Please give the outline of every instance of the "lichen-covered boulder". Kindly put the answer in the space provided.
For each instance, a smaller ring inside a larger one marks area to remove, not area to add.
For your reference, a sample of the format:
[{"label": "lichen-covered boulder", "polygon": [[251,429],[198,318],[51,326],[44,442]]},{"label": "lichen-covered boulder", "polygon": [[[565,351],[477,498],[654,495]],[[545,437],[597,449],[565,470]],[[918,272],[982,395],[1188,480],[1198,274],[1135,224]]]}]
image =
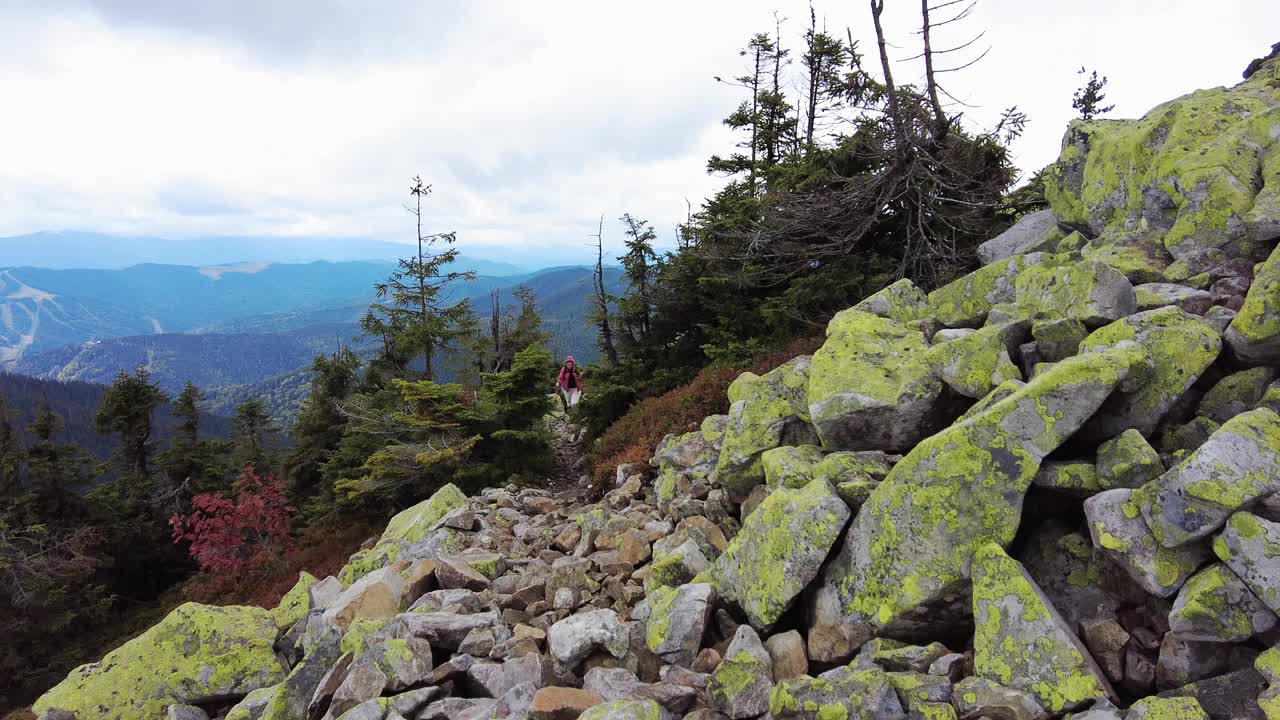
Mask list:
[{"label": "lichen-covered boulder", "polygon": [[423,540],[432,529],[449,513],[467,504],[467,498],[456,486],[451,483],[443,486],[428,499],[397,514],[389,521],[380,539],[380,543],[395,541],[416,542]]},{"label": "lichen-covered boulder", "polygon": [[998,305],[1013,303],[1016,297],[1014,280],[1025,268],[1047,262],[1057,262],[1056,256],[1040,253],[1031,253],[1023,255],[1016,255],[987,265],[929,294],[929,314],[943,325],[952,328],[977,328],[983,325],[992,309]]},{"label": "lichen-covered boulder", "polygon": [[822,448],[810,445],[809,446],[773,448],[761,454],[761,462],[765,476],[765,484],[770,490],[782,487],[791,488],[805,487],[813,478],[815,466],[823,460]]},{"label": "lichen-covered boulder", "polygon": [[1080,320],[1073,318],[1052,318],[1033,321],[1031,333],[1036,345],[1036,352],[1044,362],[1057,362],[1078,353],[1080,344],[1089,333],[1087,328]]},{"label": "lichen-covered boulder", "polygon": [[1161,475],[1165,469],[1158,453],[1138,430],[1130,429],[1101,444],[1097,451],[1096,471],[1099,485],[1104,489],[1121,488],[1137,488]]},{"label": "lichen-covered boulder", "polygon": [[1262,653],[1255,660],[1254,667],[1266,680],[1268,687],[1257,699],[1259,707],[1263,712],[1267,720],[1280,720],[1280,647],[1274,647]]},{"label": "lichen-covered boulder", "polygon": [[754,627],[766,631],[776,622],[817,575],[844,528],[850,516],[849,508],[826,480],[814,480],[801,489],[781,489],[771,493],[745,521],[742,528],[714,564],[712,572],[721,598],[738,605]]},{"label": "lichen-covered boulder", "polygon": [[1137,491],[1135,497],[1152,532],[1158,541],[1167,547],[1176,547],[1206,536],[1221,526],[1233,512],[1280,489],[1280,416],[1271,410],[1260,408],[1231,418],[1184,461]]},{"label": "lichen-covered boulder", "polygon": [[690,582],[697,576],[712,566],[694,538],[690,538],[669,551],[660,551],[655,553],[653,560],[648,567],[648,574],[645,580],[645,587],[647,591],[660,586],[675,587]]},{"label": "lichen-covered boulder", "polygon": [[1130,708],[1125,720],[1210,720],[1209,716],[1204,710],[1196,699],[1192,697],[1148,697],[1134,703]]},{"label": "lichen-covered boulder", "polygon": [[[1246,298],[1225,334],[1225,339],[1235,355],[1250,364],[1280,364],[1280,246],[1276,247],[1268,259],[1258,267]],[[1280,171],[1276,171],[1277,183],[1280,184]]]},{"label": "lichen-covered boulder", "polygon": [[1020,272],[1015,279],[1015,301],[1019,314],[1025,317],[1065,317],[1079,320],[1088,326],[1096,327],[1132,314],[1138,309],[1134,288],[1125,276],[1108,265],[1094,260],[1063,264],[1042,264],[1029,267]]},{"label": "lichen-covered boulder", "polygon": [[910,447],[927,435],[935,424],[942,384],[931,372],[924,358],[928,345],[922,333],[896,322],[863,312],[847,310],[836,315],[827,326],[827,340],[813,357],[808,386],[808,410],[823,447],[828,450],[872,450],[895,451]]},{"label": "lichen-covered boulder", "polygon": [[703,636],[715,605],[716,593],[714,586],[704,583],[682,585],[674,588],[658,587],[647,595],[649,615],[646,621],[646,643],[649,649],[665,662],[686,667],[690,666],[701,647]]},{"label": "lichen-covered boulder", "polygon": [[708,690],[715,708],[734,720],[755,717],[762,714],[768,709],[770,696],[773,686],[771,657],[753,629],[747,625],[740,625],[725,652],[725,657],[712,675]]},{"label": "lichen-covered boulder", "polygon": [[869,313],[905,324],[923,319],[928,316],[929,305],[927,295],[906,278],[897,281],[863,300],[854,306],[851,310]]},{"label": "lichen-covered boulder", "polygon": [[977,675],[1008,687],[1033,693],[1042,707],[1054,713],[1072,710],[1096,699],[1115,695],[1107,681],[1087,650],[1019,563],[1008,557],[1000,546],[993,543],[978,550],[973,559],[973,603],[975,620],[974,667]]},{"label": "lichen-covered boulder", "polygon": [[1280,376],[1280,370],[1272,367],[1256,367],[1231,374],[1219,381],[1202,397],[1196,414],[1221,424],[1240,414],[1260,406],[1269,386]]},{"label": "lichen-covered boulder", "polygon": [[889,674],[877,668],[855,668],[850,666],[835,669],[816,678],[805,676],[783,680],[774,687],[769,699],[769,714],[778,720],[890,720],[907,717]]},{"label": "lichen-covered boulder", "polygon": [[1238,512],[1232,515],[1220,535],[1213,542],[1214,553],[1235,573],[1264,604],[1274,612],[1280,612],[1280,523],[1274,523],[1247,512]]},{"label": "lichen-covered boulder", "polygon": [[578,716],[579,720],[661,720],[664,716],[662,708],[658,703],[650,699],[640,699],[636,700],[625,700],[594,705]]},{"label": "lichen-covered boulder", "polygon": [[980,244],[977,250],[980,262],[985,265],[1019,254],[1041,250],[1053,250],[1064,235],[1058,228],[1057,221],[1050,209],[1044,209],[1024,215],[1010,228],[994,238]]},{"label": "lichen-covered boulder", "polygon": [[806,394],[812,372],[810,357],[802,356],[785,363],[763,376],[745,372],[731,384],[729,390],[730,412],[713,477],[730,496],[738,499],[745,498],[755,486],[763,483],[765,479],[760,457],[764,451],[778,447],[816,444],[817,438],[808,420],[809,407]]},{"label": "lichen-covered boulder", "polygon": [[1054,461],[1043,463],[1033,479],[1033,484],[1038,487],[1061,492],[1080,497],[1086,497],[1106,489],[1101,483],[1095,465],[1087,462]]},{"label": "lichen-covered boulder", "polygon": [[1163,245],[1193,274],[1208,270],[1232,258],[1258,256],[1263,245],[1275,235],[1276,196],[1280,194],[1280,166],[1267,160],[1276,154],[1270,150],[1278,141],[1274,131],[1280,112],[1280,91],[1275,86],[1280,64],[1274,61],[1236,87],[1201,90],[1159,106],[1137,121],[1102,120],[1073,122],[1065,135],[1059,160],[1046,173],[1046,196],[1057,219],[1068,226],[1087,226],[1094,236],[1141,226],[1163,234]]},{"label": "lichen-covered boulder", "polygon": [[317,578],[304,571],[299,573],[299,579],[295,584],[281,599],[272,612],[278,630],[287,630],[296,624],[307,612],[310,608],[311,596],[309,591],[312,586],[319,582]]},{"label": "lichen-covered boulder", "polygon": [[912,635],[932,627],[945,627],[970,613],[963,593],[973,552],[992,541],[1005,546],[1013,540],[1020,521],[1023,498],[1042,460],[1078,429],[1130,373],[1147,369],[1150,358],[1138,348],[1129,346],[1077,356],[1057,364],[1013,394],[924,441],[909,453],[876,488],[851,525],[841,550],[827,567],[821,591],[832,593],[842,616],[878,627],[883,635]]},{"label": "lichen-covered boulder", "polygon": [[272,650],[277,630],[271,611],[250,607],[215,607],[186,602],[173,611],[159,623],[105,656],[101,661],[78,667],[34,703],[33,709],[38,715],[56,709],[74,713],[79,720],[145,720],[162,716],[170,704],[201,704],[226,698],[237,698],[284,681],[286,673]]},{"label": "lichen-covered boulder", "polygon": [[1137,285],[1134,289],[1136,294],[1138,311],[1144,311],[1173,305],[1193,315],[1204,315],[1215,302],[1214,295],[1210,292],[1174,283],[1162,283],[1156,282]]},{"label": "lichen-covered boulder", "polygon": [[1243,642],[1260,633],[1266,632],[1277,624],[1277,617],[1265,604],[1261,602],[1238,576],[1225,565],[1221,562],[1211,564],[1190,577],[1179,593],[1169,617],[1170,629],[1183,639],[1213,642]]},{"label": "lichen-covered boulder", "polygon": [[1022,380],[1022,375],[1013,359],[1018,357],[1018,347],[1025,341],[1029,324],[1023,320],[987,326],[961,338],[937,344],[930,348],[924,357],[931,370],[954,390],[964,396],[976,399],[984,397],[1004,381],[1012,379]]},{"label": "lichen-covered boulder", "polygon": [[1127,342],[1136,342],[1144,348],[1154,361],[1154,370],[1134,387],[1122,388],[1112,396],[1082,430],[1082,436],[1099,442],[1114,437],[1132,427],[1148,437],[1160,426],[1165,417],[1221,352],[1221,337],[1211,326],[1177,308],[1168,307],[1132,315],[1097,330],[1081,343],[1081,352],[1093,352]]},{"label": "lichen-covered boulder", "polygon": [[1031,694],[1023,691],[1005,687],[997,683],[975,676],[971,676],[963,679],[954,686],[953,703],[961,718],[999,718],[1003,720],[1043,720],[1049,716]]},{"label": "lichen-covered boulder", "polygon": [[262,714],[261,720],[290,720],[297,717],[305,717],[316,689],[327,675],[342,654],[340,647],[341,633],[331,625],[324,635],[307,655],[293,668],[284,682],[278,685]]},{"label": "lichen-covered boulder", "polygon": [[1143,518],[1132,489],[1118,488],[1094,495],[1084,502],[1084,508],[1093,544],[1105,552],[1131,575],[1135,581],[1150,593],[1162,597],[1172,597],[1186,581],[1212,554],[1204,543],[1192,543],[1174,548],[1163,547],[1154,537]]}]

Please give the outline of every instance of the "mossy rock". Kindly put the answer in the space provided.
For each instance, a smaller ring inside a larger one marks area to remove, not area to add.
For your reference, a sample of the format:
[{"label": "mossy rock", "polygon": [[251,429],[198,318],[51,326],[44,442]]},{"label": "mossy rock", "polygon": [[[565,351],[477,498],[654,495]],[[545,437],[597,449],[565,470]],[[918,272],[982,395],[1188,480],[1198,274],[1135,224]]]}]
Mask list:
[{"label": "mossy rock", "polygon": [[1207,536],[1223,525],[1231,514],[1280,489],[1280,416],[1271,410],[1260,408],[1237,416],[1221,426],[1207,441],[1180,464],[1135,492],[1135,499],[1141,507],[1143,516],[1157,540],[1166,547],[1177,547]]},{"label": "mossy rock", "polygon": [[1132,346],[1069,358],[1002,400],[918,444],[879,485],[853,521],[841,551],[826,568],[824,590],[834,593],[841,616],[874,626],[883,635],[923,635],[968,617],[967,603],[956,603],[968,581],[968,567],[974,550],[991,542],[1006,545],[1013,540],[1020,522],[1023,498],[1043,459],[1076,431],[1131,372],[1148,368],[1149,357]]},{"label": "mossy rock", "polygon": [[421,541],[450,512],[467,504],[467,498],[456,486],[451,483],[443,486],[429,498],[395,515],[387,525],[379,542],[403,541],[411,543]]},{"label": "mossy rock", "polygon": [[1084,323],[1075,318],[1055,318],[1037,320],[1032,324],[1031,333],[1036,345],[1039,356],[1047,362],[1057,362],[1077,354],[1081,343],[1089,333]]},{"label": "mossy rock", "polygon": [[1081,344],[1081,352],[1090,352],[1131,342],[1141,345],[1154,361],[1154,371],[1130,386],[1123,387],[1108,400],[1082,431],[1082,437],[1099,442],[1114,437],[1131,428],[1146,436],[1152,435],[1200,376],[1219,356],[1222,346],[1220,334],[1201,319],[1173,306],[1135,314],[1101,328],[1087,337]]},{"label": "mossy rock", "polygon": [[1222,533],[1212,542],[1215,555],[1244,582],[1258,599],[1274,612],[1280,612],[1280,525],[1247,512],[1239,512],[1232,515]]},{"label": "mossy rock", "polygon": [[1043,209],[1023,216],[1010,228],[994,238],[979,245],[977,251],[980,262],[985,265],[1002,260],[1015,255],[1042,250],[1053,250],[1064,237],[1051,210]]},{"label": "mossy rock", "polygon": [[987,265],[929,294],[930,315],[948,328],[977,328],[983,325],[992,309],[998,305],[1013,303],[1016,299],[1015,278],[1026,268],[1044,263],[1055,263],[1061,261],[1058,256],[1042,253],[1032,253],[1010,257]]},{"label": "mossy rock", "polygon": [[1125,720],[1210,720],[1210,716],[1205,711],[1196,698],[1184,697],[1148,697],[1135,702],[1130,708]]},{"label": "mossy rock", "polygon": [[284,681],[286,672],[273,651],[277,630],[271,611],[250,607],[216,607],[187,602],[173,611],[159,623],[92,664],[80,666],[35,702],[33,709],[38,715],[55,708],[72,712],[81,720],[147,720],[163,716],[169,704],[198,704],[242,696]]},{"label": "mossy rock", "polygon": [[1075,461],[1044,462],[1034,477],[1033,484],[1038,487],[1063,492],[1076,497],[1087,497],[1103,490],[1096,468],[1094,463]]},{"label": "mossy rock", "polygon": [[1011,359],[1018,357],[1018,348],[1026,339],[1029,322],[1010,322],[985,327],[964,337],[935,345],[927,351],[925,358],[931,370],[956,392],[967,397],[977,399],[984,397],[1000,384],[1011,379],[1021,380],[1023,376]]},{"label": "mossy rock", "polygon": [[1135,313],[1137,307],[1136,295],[1131,283],[1123,274],[1106,264],[1092,260],[1083,262],[1044,264],[1029,267],[1020,272],[1015,279],[1015,300],[1018,316],[1029,318],[1074,318],[1093,328]]},{"label": "mossy rock", "polygon": [[741,529],[714,565],[716,584],[722,598],[741,607],[754,628],[766,630],[779,620],[799,595],[817,575],[833,546],[837,543],[850,516],[849,508],[826,480],[814,480],[801,489],[780,489],[773,492],[746,519]]},{"label": "mossy rock", "polygon": [[1161,597],[1173,597],[1192,574],[1212,556],[1205,543],[1191,543],[1175,548],[1164,547],[1156,539],[1144,520],[1133,490],[1118,488],[1097,494],[1085,501],[1084,508],[1094,546],[1100,548],[1129,573],[1132,578],[1149,593]]},{"label": "mossy rock", "polygon": [[775,448],[764,452],[760,457],[765,476],[765,484],[769,489],[786,488],[800,488],[808,484],[814,477],[815,466],[823,460],[823,453],[820,447],[810,445],[808,446]]},{"label": "mossy rock", "polygon": [[1181,638],[1188,640],[1224,643],[1240,643],[1269,630],[1277,624],[1277,617],[1228,566],[1219,562],[1207,566],[1188,579],[1178,595],[1169,617],[1170,628]]},{"label": "mossy rock", "polygon": [[1280,117],[1280,66],[1273,64],[1236,87],[1201,90],[1156,107],[1139,120],[1074,121],[1065,135],[1059,160],[1045,173],[1046,196],[1059,222],[1089,229],[1094,236],[1141,227],[1160,233],[1163,246],[1194,275],[1233,258],[1254,258],[1274,235],[1276,217],[1280,212],[1280,164],[1269,160],[1277,154],[1270,150],[1278,140],[1273,130]]},{"label": "mossy rock", "polygon": [[1097,454],[1096,472],[1100,489],[1125,488],[1136,488],[1160,476],[1165,470],[1158,452],[1150,445],[1140,432],[1131,429],[1100,445]]},{"label": "mossy rock", "polygon": [[774,688],[769,699],[769,714],[778,720],[878,720],[882,718],[907,717],[889,674],[877,668],[860,669],[847,666],[824,674],[819,678],[804,676],[781,681]]},{"label": "mossy rock", "polygon": [[1258,696],[1257,701],[1265,716],[1266,720],[1280,720],[1280,648],[1273,647],[1262,653],[1255,660],[1254,667],[1266,680],[1269,687]]},{"label": "mossy rock", "polygon": [[309,588],[320,580],[303,570],[299,575],[299,579],[291,589],[282,598],[272,612],[277,629],[282,631],[287,630],[297,623],[307,612],[310,608],[310,601]]},{"label": "mossy rock", "polygon": [[1198,407],[1197,414],[1221,424],[1242,413],[1258,407],[1272,382],[1280,375],[1280,369],[1272,367],[1256,367],[1231,374],[1217,382],[1211,390],[1203,396]]},{"label": "mossy rock", "polygon": [[1235,355],[1248,363],[1280,365],[1280,246],[1277,246],[1268,259],[1256,268],[1255,276],[1242,306],[1226,331],[1226,340]]},{"label": "mossy rock", "polygon": [[1079,250],[1083,258],[1105,263],[1124,275],[1134,286],[1149,283],[1170,281],[1166,274],[1171,266],[1175,264],[1174,259],[1163,246],[1163,232],[1148,228],[1131,231],[1109,229],[1099,236],[1082,244]]},{"label": "mossy rock", "polygon": [[975,623],[974,666],[976,675],[1007,687],[1031,693],[1045,709],[1055,714],[1076,709],[1095,700],[1115,696],[1102,672],[1077,637],[1019,563],[1008,557],[999,545],[992,543],[980,548],[973,558],[973,603]]},{"label": "mossy rock", "polygon": [[928,297],[908,279],[903,278],[897,281],[863,300],[853,307],[852,310],[869,313],[902,323],[909,323],[925,319],[928,315],[929,308]]},{"label": "mossy rock", "polygon": [[578,720],[662,720],[664,714],[661,706],[653,700],[646,699],[642,700],[626,700],[597,704],[587,709],[578,716]]},{"label": "mossy rock", "polygon": [[779,447],[817,444],[817,437],[808,419],[807,391],[811,372],[811,358],[801,355],[762,376],[744,372],[729,387],[730,412],[713,477],[730,496],[736,499],[745,498],[755,486],[762,484],[765,479],[760,457],[764,451]]},{"label": "mossy rock", "polygon": [[927,435],[935,425],[943,385],[932,373],[925,359],[928,345],[923,334],[900,323],[864,312],[848,310],[837,315],[828,325],[826,342],[813,356],[807,396],[809,412],[823,447],[827,450],[873,450],[896,451],[910,447]]}]

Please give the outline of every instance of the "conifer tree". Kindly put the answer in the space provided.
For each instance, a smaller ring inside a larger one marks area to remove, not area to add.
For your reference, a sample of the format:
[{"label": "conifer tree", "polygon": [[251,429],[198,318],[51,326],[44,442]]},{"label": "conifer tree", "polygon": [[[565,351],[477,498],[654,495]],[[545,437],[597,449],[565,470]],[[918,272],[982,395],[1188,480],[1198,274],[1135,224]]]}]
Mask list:
[{"label": "conifer tree", "polygon": [[263,401],[255,399],[245,401],[238,406],[234,422],[236,432],[234,455],[236,466],[242,469],[251,467],[260,474],[269,474],[271,464],[265,444],[265,436],[275,430],[270,416]]},{"label": "conifer tree", "polygon": [[149,373],[145,368],[138,368],[132,375],[124,372],[118,373],[112,385],[106,390],[94,420],[95,429],[100,433],[119,435],[121,443],[117,456],[123,470],[139,478],[148,478],[151,468],[150,461],[154,449],[151,438],[153,428],[152,417],[155,409],[168,399],[164,392],[150,380]]},{"label": "conifer tree", "polygon": [[417,255],[399,261],[399,267],[385,282],[375,285],[378,302],[373,303],[360,323],[366,336],[382,339],[382,349],[376,361],[377,369],[388,370],[398,377],[408,377],[415,358],[421,358],[421,378],[431,380],[435,375],[435,354],[461,336],[472,314],[467,300],[451,303],[446,289],[452,282],[475,279],[475,273],[452,271],[447,268],[458,258],[458,249],[451,247],[437,253],[431,250],[439,243],[450,246],[456,241],[456,232],[423,234],[422,202],[433,189],[416,176],[410,188],[413,205],[407,206],[417,225]]}]

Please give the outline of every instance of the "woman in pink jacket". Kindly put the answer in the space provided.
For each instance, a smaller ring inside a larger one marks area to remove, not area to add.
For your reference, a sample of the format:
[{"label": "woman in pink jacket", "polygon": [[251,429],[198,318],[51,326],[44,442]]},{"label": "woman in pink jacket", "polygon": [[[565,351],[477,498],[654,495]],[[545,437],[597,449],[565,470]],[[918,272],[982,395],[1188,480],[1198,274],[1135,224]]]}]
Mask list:
[{"label": "woman in pink jacket", "polygon": [[566,412],[577,403],[581,396],[583,386],[580,372],[577,368],[573,356],[566,356],[565,362],[559,372],[556,385]]}]

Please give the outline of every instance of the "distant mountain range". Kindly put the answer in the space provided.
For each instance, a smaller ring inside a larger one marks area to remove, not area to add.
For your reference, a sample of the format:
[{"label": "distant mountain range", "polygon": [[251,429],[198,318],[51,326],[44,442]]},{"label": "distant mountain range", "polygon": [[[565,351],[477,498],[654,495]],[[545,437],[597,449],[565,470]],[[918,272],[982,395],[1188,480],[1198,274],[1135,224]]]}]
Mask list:
[{"label": "distant mountain range", "polygon": [[[243,399],[264,399],[279,422],[288,423],[307,392],[311,359],[345,345],[366,353],[373,344],[359,336],[358,323],[373,298],[373,284],[384,280],[394,266],[390,263],[354,262],[258,263],[224,266],[139,265],[118,270],[56,270],[27,267],[0,268],[0,369],[49,380],[108,384],[117,373],[145,366],[162,389],[175,395],[188,380],[207,390],[211,412],[230,415]],[[482,315],[487,312],[491,290],[502,290],[504,304],[515,303],[509,292],[522,284],[534,289],[555,355],[573,354],[584,364],[597,358],[594,334],[585,322],[591,294],[590,267],[562,267],[502,276],[483,276],[455,287],[453,300],[468,299]],[[621,270],[608,268],[605,279],[610,293],[622,292]]]},{"label": "distant mountain range", "polygon": [[[253,262],[286,263],[367,261],[391,262],[412,252],[410,244],[375,240],[342,238],[218,237],[179,240],[75,231],[47,231],[0,238],[0,266],[23,266],[58,269],[121,269],[144,264],[177,265],[200,267]],[[462,264],[482,274],[491,275],[508,275],[528,272],[538,267],[510,261],[510,256],[498,262],[469,254]]]}]

